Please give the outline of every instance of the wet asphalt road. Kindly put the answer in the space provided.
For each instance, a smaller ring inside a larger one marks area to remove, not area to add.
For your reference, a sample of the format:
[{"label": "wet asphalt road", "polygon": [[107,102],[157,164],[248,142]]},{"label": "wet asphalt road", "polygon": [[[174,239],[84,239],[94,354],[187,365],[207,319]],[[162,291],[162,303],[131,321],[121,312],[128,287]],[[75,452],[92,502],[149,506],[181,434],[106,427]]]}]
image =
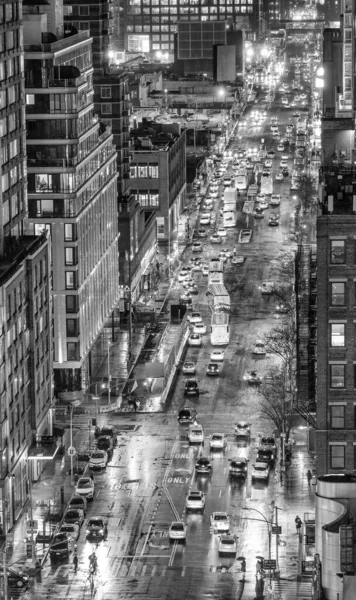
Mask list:
[{"label": "wet asphalt road", "polygon": [[[218,557],[218,535],[210,533],[210,514],[216,510],[226,510],[230,514],[231,532],[238,536],[238,555],[247,558],[247,578],[253,575],[256,555],[268,556],[268,540],[265,522],[252,520],[253,512],[242,511],[243,506],[255,507],[271,518],[271,500],[277,499],[280,504],[287,501],[285,492],[272,472],[269,484],[252,483],[250,474],[245,482],[231,482],[228,475],[229,457],[245,455],[252,465],[256,452],[256,441],[260,433],[272,433],[271,424],[263,421],[259,415],[257,394],[242,379],[247,370],[255,369],[262,374],[277,362],[275,357],[254,358],[251,352],[256,339],[276,325],[276,316],[272,300],[267,296],[262,296],[259,287],[264,279],[276,279],[287,285],[290,281],[283,271],[282,260],[295,246],[294,237],[295,212],[298,201],[290,198],[290,177],[274,185],[274,193],[280,193],[283,199],[279,209],[268,208],[262,220],[249,219],[253,234],[251,244],[237,245],[238,231],[246,225],[246,216],[239,211],[237,228],[228,232],[222,246],[231,249],[236,245],[238,253],[246,257],[243,265],[226,264],[224,280],[232,300],[230,344],[226,349],[222,372],[219,377],[209,378],[204,374],[211,352],[210,335],[205,335],[202,348],[187,348],[185,358],[195,360],[201,393],[199,399],[183,397],[184,376],[180,374],[176,379],[164,414],[114,415],[109,420],[121,431],[120,442],[106,471],[95,476],[96,492],[94,502],[89,507],[88,516],[96,514],[105,515],[109,518],[108,538],[97,545],[99,572],[92,580],[88,576],[88,557],[93,548],[82,532],[78,541],[79,569],[74,573],[71,563],[47,563],[28,594],[28,598],[39,600],[54,598],[61,600],[95,598],[101,600],[137,600],[144,597],[150,600],[213,599],[224,600],[248,598],[239,563],[234,557]],[[282,134],[295,109],[281,109],[280,93],[276,98],[266,119],[261,126],[251,128],[255,121],[250,112],[259,109],[258,103],[248,108],[243,117],[247,125],[235,139],[231,148],[233,153],[239,147],[258,147],[261,138],[277,152],[273,163],[273,172],[277,170],[280,158],[270,134],[270,115],[277,114]],[[177,412],[184,405],[195,406],[205,434],[205,446],[189,446],[185,428],[177,423]],[[210,314],[206,299],[207,279],[198,271],[194,276],[200,289],[193,306],[202,314],[205,323],[209,326]],[[203,513],[185,513],[186,494],[192,489],[206,493],[206,506]],[[187,525],[187,543],[169,543],[168,530],[171,521],[182,519]],[[252,423],[251,443],[238,443],[234,437],[234,423],[239,420],[247,420]],[[194,467],[197,457],[203,454],[213,458],[213,471],[210,477],[195,476]],[[225,433],[229,440],[224,452],[210,452],[209,437],[214,432]],[[217,255],[221,247],[204,242],[204,260]],[[277,212],[281,215],[280,226],[268,228],[268,217]],[[183,287],[177,283],[172,293],[173,301],[181,293]],[[192,252],[188,248],[183,256],[186,263]],[[215,214],[219,209],[221,199],[215,201]]]}]

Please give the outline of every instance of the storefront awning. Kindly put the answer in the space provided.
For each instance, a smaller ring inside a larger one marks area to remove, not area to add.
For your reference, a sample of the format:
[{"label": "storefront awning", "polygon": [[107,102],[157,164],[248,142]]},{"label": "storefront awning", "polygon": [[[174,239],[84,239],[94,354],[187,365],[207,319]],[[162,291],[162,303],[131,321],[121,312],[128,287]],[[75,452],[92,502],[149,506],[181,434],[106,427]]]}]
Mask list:
[{"label": "storefront awning", "polygon": [[32,446],[29,450],[28,455],[28,460],[52,460],[55,456],[59,448],[56,442],[50,444],[46,443],[45,444],[41,443],[37,443]]}]

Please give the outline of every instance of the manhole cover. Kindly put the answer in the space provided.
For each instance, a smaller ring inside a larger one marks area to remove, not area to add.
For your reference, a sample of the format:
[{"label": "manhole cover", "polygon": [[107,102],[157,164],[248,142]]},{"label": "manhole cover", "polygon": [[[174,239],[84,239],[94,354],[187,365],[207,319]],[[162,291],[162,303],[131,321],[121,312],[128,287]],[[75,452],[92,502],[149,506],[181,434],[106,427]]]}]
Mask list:
[{"label": "manhole cover", "polygon": [[137,431],[140,426],[138,425],[132,424],[125,424],[121,425],[117,425],[118,430],[123,431]]}]

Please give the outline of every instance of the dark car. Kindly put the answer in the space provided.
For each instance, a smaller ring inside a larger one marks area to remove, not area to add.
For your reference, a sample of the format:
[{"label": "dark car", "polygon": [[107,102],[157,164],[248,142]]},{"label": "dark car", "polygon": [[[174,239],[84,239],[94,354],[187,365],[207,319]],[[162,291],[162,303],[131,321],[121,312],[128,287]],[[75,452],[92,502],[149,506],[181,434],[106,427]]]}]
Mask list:
[{"label": "dark car", "polygon": [[270,227],[274,227],[279,225],[279,217],[277,216],[271,216],[269,220],[269,225]]},{"label": "dark car", "polygon": [[[28,576],[24,573],[12,567],[7,567],[7,583],[10,588],[19,588],[24,589],[28,587],[30,581]],[[3,577],[4,572],[3,567],[1,564],[0,569],[0,581]]]},{"label": "dark car", "polygon": [[97,442],[97,448],[106,451],[108,455],[108,459],[110,460],[112,458],[114,446],[114,441],[112,437],[108,436],[101,435],[98,439]]},{"label": "dark car", "polygon": [[195,379],[187,379],[189,380],[185,381],[184,388],[184,395],[187,396],[194,396],[199,395],[200,392],[197,380]]},{"label": "dark car", "polygon": [[246,479],[247,475],[247,459],[243,457],[235,457],[230,459],[229,475],[232,477],[237,478],[241,478]]},{"label": "dark car", "polygon": [[197,411],[191,408],[187,407],[180,410],[177,418],[180,424],[187,424],[192,423],[196,420],[197,416]]},{"label": "dark car", "polygon": [[206,374],[209,376],[219,376],[220,372],[220,368],[219,364],[215,363],[209,363],[207,367]]},{"label": "dark car", "polygon": [[63,518],[63,523],[77,523],[80,528],[84,521],[84,514],[83,510],[79,509],[68,508],[65,512]]},{"label": "dark car", "polygon": [[113,441],[113,445],[116,445],[117,441],[117,433],[115,427],[109,426],[104,426],[101,428],[97,427],[95,431],[95,435],[97,438],[103,436],[107,436],[111,437]]},{"label": "dark car", "polygon": [[86,529],[86,533],[87,537],[99,537],[103,538],[106,537],[108,528],[108,522],[106,517],[96,516],[92,516],[88,521]]},{"label": "dark car", "polygon": [[195,466],[195,470],[197,474],[210,474],[212,470],[212,466],[211,461],[209,458],[205,457],[199,457],[197,461]]},{"label": "dark car", "polygon": [[275,459],[275,455],[273,450],[259,449],[258,449],[256,462],[267,462],[271,467],[274,465]]},{"label": "dark car", "polygon": [[282,171],[284,177],[288,177],[289,175],[289,170],[286,168],[285,167]]},{"label": "dark car", "polygon": [[191,305],[192,303],[192,299],[190,294],[188,293],[184,293],[186,294],[182,294],[179,298],[179,303],[185,305]]},{"label": "dark car", "polygon": [[86,498],[80,495],[76,494],[72,496],[68,502],[67,506],[68,510],[69,508],[74,509],[79,509],[83,510],[85,516],[87,509],[87,502]]},{"label": "dark car", "polygon": [[52,541],[49,551],[51,558],[60,558],[67,557],[70,552],[70,545],[67,534],[64,532],[59,532],[61,533],[56,533]]}]

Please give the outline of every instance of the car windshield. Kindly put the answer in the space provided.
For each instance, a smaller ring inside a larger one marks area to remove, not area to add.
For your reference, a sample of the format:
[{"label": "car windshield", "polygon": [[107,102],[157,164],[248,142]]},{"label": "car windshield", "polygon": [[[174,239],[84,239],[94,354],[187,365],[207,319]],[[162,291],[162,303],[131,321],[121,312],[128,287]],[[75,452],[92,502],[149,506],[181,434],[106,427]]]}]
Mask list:
[{"label": "car windshield", "polygon": [[222,541],[223,544],[228,545],[232,545],[234,544],[234,540],[233,539],[229,539],[223,538]]},{"label": "car windshield", "polygon": [[195,365],[191,362],[186,362],[184,365],[185,368],[191,368]]},{"label": "car windshield", "polygon": [[179,416],[182,417],[189,417],[191,413],[190,412],[189,410],[182,410],[181,412],[180,410]]},{"label": "car windshield", "polygon": [[219,514],[215,514],[214,516],[214,520],[220,521],[227,520],[227,515]]},{"label": "car windshield", "polygon": [[83,498],[79,497],[73,497],[72,499],[71,497],[70,504],[73,505],[78,504],[82,505],[84,502]]},{"label": "car windshield", "polygon": [[209,459],[205,458],[200,458],[198,461],[199,464],[205,465],[209,464]]},{"label": "car windshield", "polygon": [[232,461],[232,467],[237,468],[243,468],[245,465],[245,463],[241,461]]},{"label": "car windshield", "polygon": [[67,517],[65,518],[77,518],[80,514],[81,513],[77,510],[72,510],[74,511],[67,511],[65,516]]},{"label": "car windshield", "polygon": [[114,431],[110,429],[102,428],[101,433],[102,436],[109,436],[109,437],[113,435]]},{"label": "car windshield", "polygon": [[198,501],[201,499],[199,495],[196,495],[192,494],[188,496],[188,500],[193,501],[199,500]]},{"label": "car windshield", "polygon": [[99,527],[102,527],[103,525],[103,521],[99,519],[90,519],[89,524],[88,522],[89,526]]},{"label": "car windshield", "polygon": [[248,424],[243,423],[239,423],[238,426],[240,429],[246,429],[248,428]]},{"label": "car windshield", "polygon": [[262,471],[266,470],[266,465],[261,463],[262,464],[256,464],[255,469],[258,470]]},{"label": "car windshield", "polygon": [[94,452],[91,457],[91,458],[96,459],[102,458],[105,455],[101,452]]},{"label": "car windshield", "polygon": [[176,531],[180,531],[184,530],[184,526],[183,523],[174,523],[173,525],[172,523],[171,529]]},{"label": "car windshield", "polygon": [[192,429],[191,431],[191,435],[201,435],[202,431],[201,433],[201,429]]},{"label": "car windshield", "polygon": [[62,525],[61,527],[61,531],[64,532],[69,533],[67,532],[71,533],[75,531],[75,529],[74,525]]},{"label": "car windshield", "polygon": [[88,479],[83,479],[79,480],[78,485],[78,487],[85,488],[90,488],[92,484],[92,482],[90,478],[86,478]]},{"label": "car windshield", "polygon": [[223,439],[223,435],[219,434],[214,434],[213,436],[212,434],[212,439],[215,440],[221,440]]},{"label": "car windshield", "polygon": [[274,445],[274,439],[269,437],[263,437],[261,441],[262,444]]}]

